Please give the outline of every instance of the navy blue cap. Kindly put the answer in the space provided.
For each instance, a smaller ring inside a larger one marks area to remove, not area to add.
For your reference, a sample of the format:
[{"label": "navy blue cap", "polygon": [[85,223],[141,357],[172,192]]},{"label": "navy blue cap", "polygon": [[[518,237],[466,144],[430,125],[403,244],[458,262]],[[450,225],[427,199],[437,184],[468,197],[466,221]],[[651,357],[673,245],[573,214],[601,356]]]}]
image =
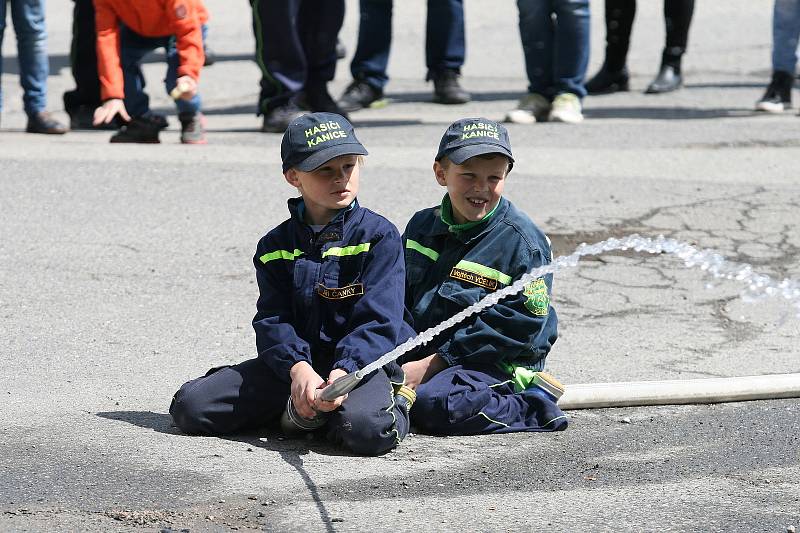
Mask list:
[{"label": "navy blue cap", "polygon": [[510,140],[506,128],[501,124],[485,118],[466,118],[457,121],[450,125],[441,139],[438,152],[435,158],[437,161],[446,156],[452,162],[459,165],[468,159],[475,156],[492,153],[499,153],[508,157],[512,166],[514,161],[511,150]]},{"label": "navy blue cap", "polygon": [[367,151],[355,136],[353,127],[349,121],[340,115],[333,113],[321,112],[306,114],[292,121],[287,128],[283,136],[281,146],[282,167],[284,172],[293,167],[305,172],[312,171],[333,158],[343,155],[368,155]]}]

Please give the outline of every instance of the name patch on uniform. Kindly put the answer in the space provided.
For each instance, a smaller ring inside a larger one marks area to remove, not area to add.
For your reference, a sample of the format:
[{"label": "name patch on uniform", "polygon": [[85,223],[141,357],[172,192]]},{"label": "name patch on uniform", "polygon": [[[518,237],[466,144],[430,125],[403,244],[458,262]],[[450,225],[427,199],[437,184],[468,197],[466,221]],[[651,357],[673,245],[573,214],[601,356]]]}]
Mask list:
[{"label": "name patch on uniform", "polygon": [[549,312],[550,299],[544,279],[540,278],[525,285],[524,294],[526,296],[525,307],[535,316],[547,316]]},{"label": "name patch on uniform", "polygon": [[493,290],[497,288],[498,281],[482,275],[454,267],[450,273],[450,277],[485,288]]},{"label": "name patch on uniform", "polygon": [[343,299],[356,296],[363,295],[364,291],[363,284],[359,283],[339,288],[328,288],[320,284],[317,287],[317,291],[320,296],[324,298],[334,300]]}]

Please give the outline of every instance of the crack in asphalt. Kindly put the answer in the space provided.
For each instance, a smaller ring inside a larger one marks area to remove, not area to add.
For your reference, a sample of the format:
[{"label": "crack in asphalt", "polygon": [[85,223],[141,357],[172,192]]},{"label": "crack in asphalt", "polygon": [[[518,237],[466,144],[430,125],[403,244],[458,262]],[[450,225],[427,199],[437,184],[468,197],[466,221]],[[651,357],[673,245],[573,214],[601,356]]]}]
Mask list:
[{"label": "crack in asphalt", "polygon": [[[614,237],[619,238],[635,233],[647,235],[662,234],[670,238],[686,240],[699,246],[717,249],[730,260],[750,264],[755,268],[776,277],[789,277],[791,267],[796,268],[800,259],[800,246],[791,240],[800,233],[800,228],[782,220],[778,228],[768,227],[776,207],[791,212],[800,209],[800,199],[785,191],[771,191],[761,185],[749,191],[651,208],[636,216],[605,224],[605,229],[588,232],[550,233],[553,249],[566,254],[583,242],[591,243]],[[572,312],[576,320],[591,321],[611,318],[616,319],[663,311],[659,305],[633,305],[632,299],[623,293],[627,290],[643,288],[641,284],[634,284],[623,278],[612,280],[593,277],[594,268],[579,268],[569,274],[580,281],[584,289],[600,292],[604,289],[623,298],[624,309],[605,310],[581,301],[580,297],[557,297],[556,301]],[[758,326],[732,320],[725,308],[739,296],[719,296],[708,302],[693,302],[693,307],[708,310],[723,337],[722,341],[712,344],[703,352],[709,356],[713,351],[729,349],[734,345],[754,338],[760,331]],[[654,263],[654,258],[641,256],[632,252],[612,252],[607,255],[622,257],[625,264],[651,271],[662,283],[649,283],[645,288],[666,289],[688,292],[688,288],[681,288],[673,265]],[[723,223],[723,229],[697,229],[686,219],[704,212],[718,211],[728,213],[727,222],[733,224],[738,235],[731,235],[724,218],[715,219]],[[761,244],[778,253],[759,256],[747,247]],[[657,222],[659,216],[674,221],[667,229]],[[585,258],[587,264],[608,262],[601,257]],[[760,227],[765,219],[768,226],[766,233]],[[765,240],[778,241],[774,244],[764,244]],[[550,218],[549,222],[558,227],[557,221]],[[761,239],[746,238],[760,234]],[[685,237],[686,232],[693,234],[689,239]]]}]

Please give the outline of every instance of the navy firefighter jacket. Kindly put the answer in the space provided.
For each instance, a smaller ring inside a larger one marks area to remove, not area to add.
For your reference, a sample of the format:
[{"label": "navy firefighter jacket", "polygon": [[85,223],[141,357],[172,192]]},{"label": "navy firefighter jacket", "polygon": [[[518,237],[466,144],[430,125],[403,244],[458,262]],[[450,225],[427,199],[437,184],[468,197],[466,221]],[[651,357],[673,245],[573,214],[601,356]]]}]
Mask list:
[{"label": "navy firefighter jacket", "polygon": [[281,379],[290,382],[290,369],[296,362],[329,361],[330,367],[352,372],[375,360],[412,336],[413,332],[403,319],[404,271],[402,245],[397,227],[384,218],[354,202],[350,207],[341,211],[318,234],[302,219],[303,204],[301,198],[289,200],[290,218],[271,231],[260,240],[254,258],[256,277],[260,292],[253,324],[259,358]]},{"label": "navy firefighter jacket", "polygon": [[[438,324],[492,292],[511,284],[533,268],[550,263],[552,258],[548,238],[529,218],[503,197],[488,220],[460,225],[449,225],[442,220],[441,209],[451,210],[449,199],[446,195],[441,206],[420,211],[411,218],[403,236],[407,271],[406,292],[406,305],[413,317],[414,329],[419,332]],[[524,366],[537,370],[543,369],[546,355],[557,338],[557,315],[550,303],[553,276],[549,274],[528,284],[524,291],[506,298],[436,336],[425,353],[438,353],[448,365],[467,364],[489,364],[503,367]]]}]

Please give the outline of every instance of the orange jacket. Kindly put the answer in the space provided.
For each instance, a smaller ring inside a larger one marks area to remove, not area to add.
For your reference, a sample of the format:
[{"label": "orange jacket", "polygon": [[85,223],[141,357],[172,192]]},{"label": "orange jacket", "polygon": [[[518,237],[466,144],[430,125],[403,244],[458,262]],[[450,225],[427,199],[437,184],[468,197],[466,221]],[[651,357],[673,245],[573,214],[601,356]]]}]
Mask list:
[{"label": "orange jacket", "polygon": [[208,20],[208,13],[201,0],[94,0],[96,16],[98,70],[101,87],[101,96],[104,101],[113,98],[124,98],[124,85],[119,52],[120,42],[120,22],[133,31],[145,37],[158,37],[175,36],[179,60],[178,77],[187,75],[197,80],[204,61],[201,25]]}]

